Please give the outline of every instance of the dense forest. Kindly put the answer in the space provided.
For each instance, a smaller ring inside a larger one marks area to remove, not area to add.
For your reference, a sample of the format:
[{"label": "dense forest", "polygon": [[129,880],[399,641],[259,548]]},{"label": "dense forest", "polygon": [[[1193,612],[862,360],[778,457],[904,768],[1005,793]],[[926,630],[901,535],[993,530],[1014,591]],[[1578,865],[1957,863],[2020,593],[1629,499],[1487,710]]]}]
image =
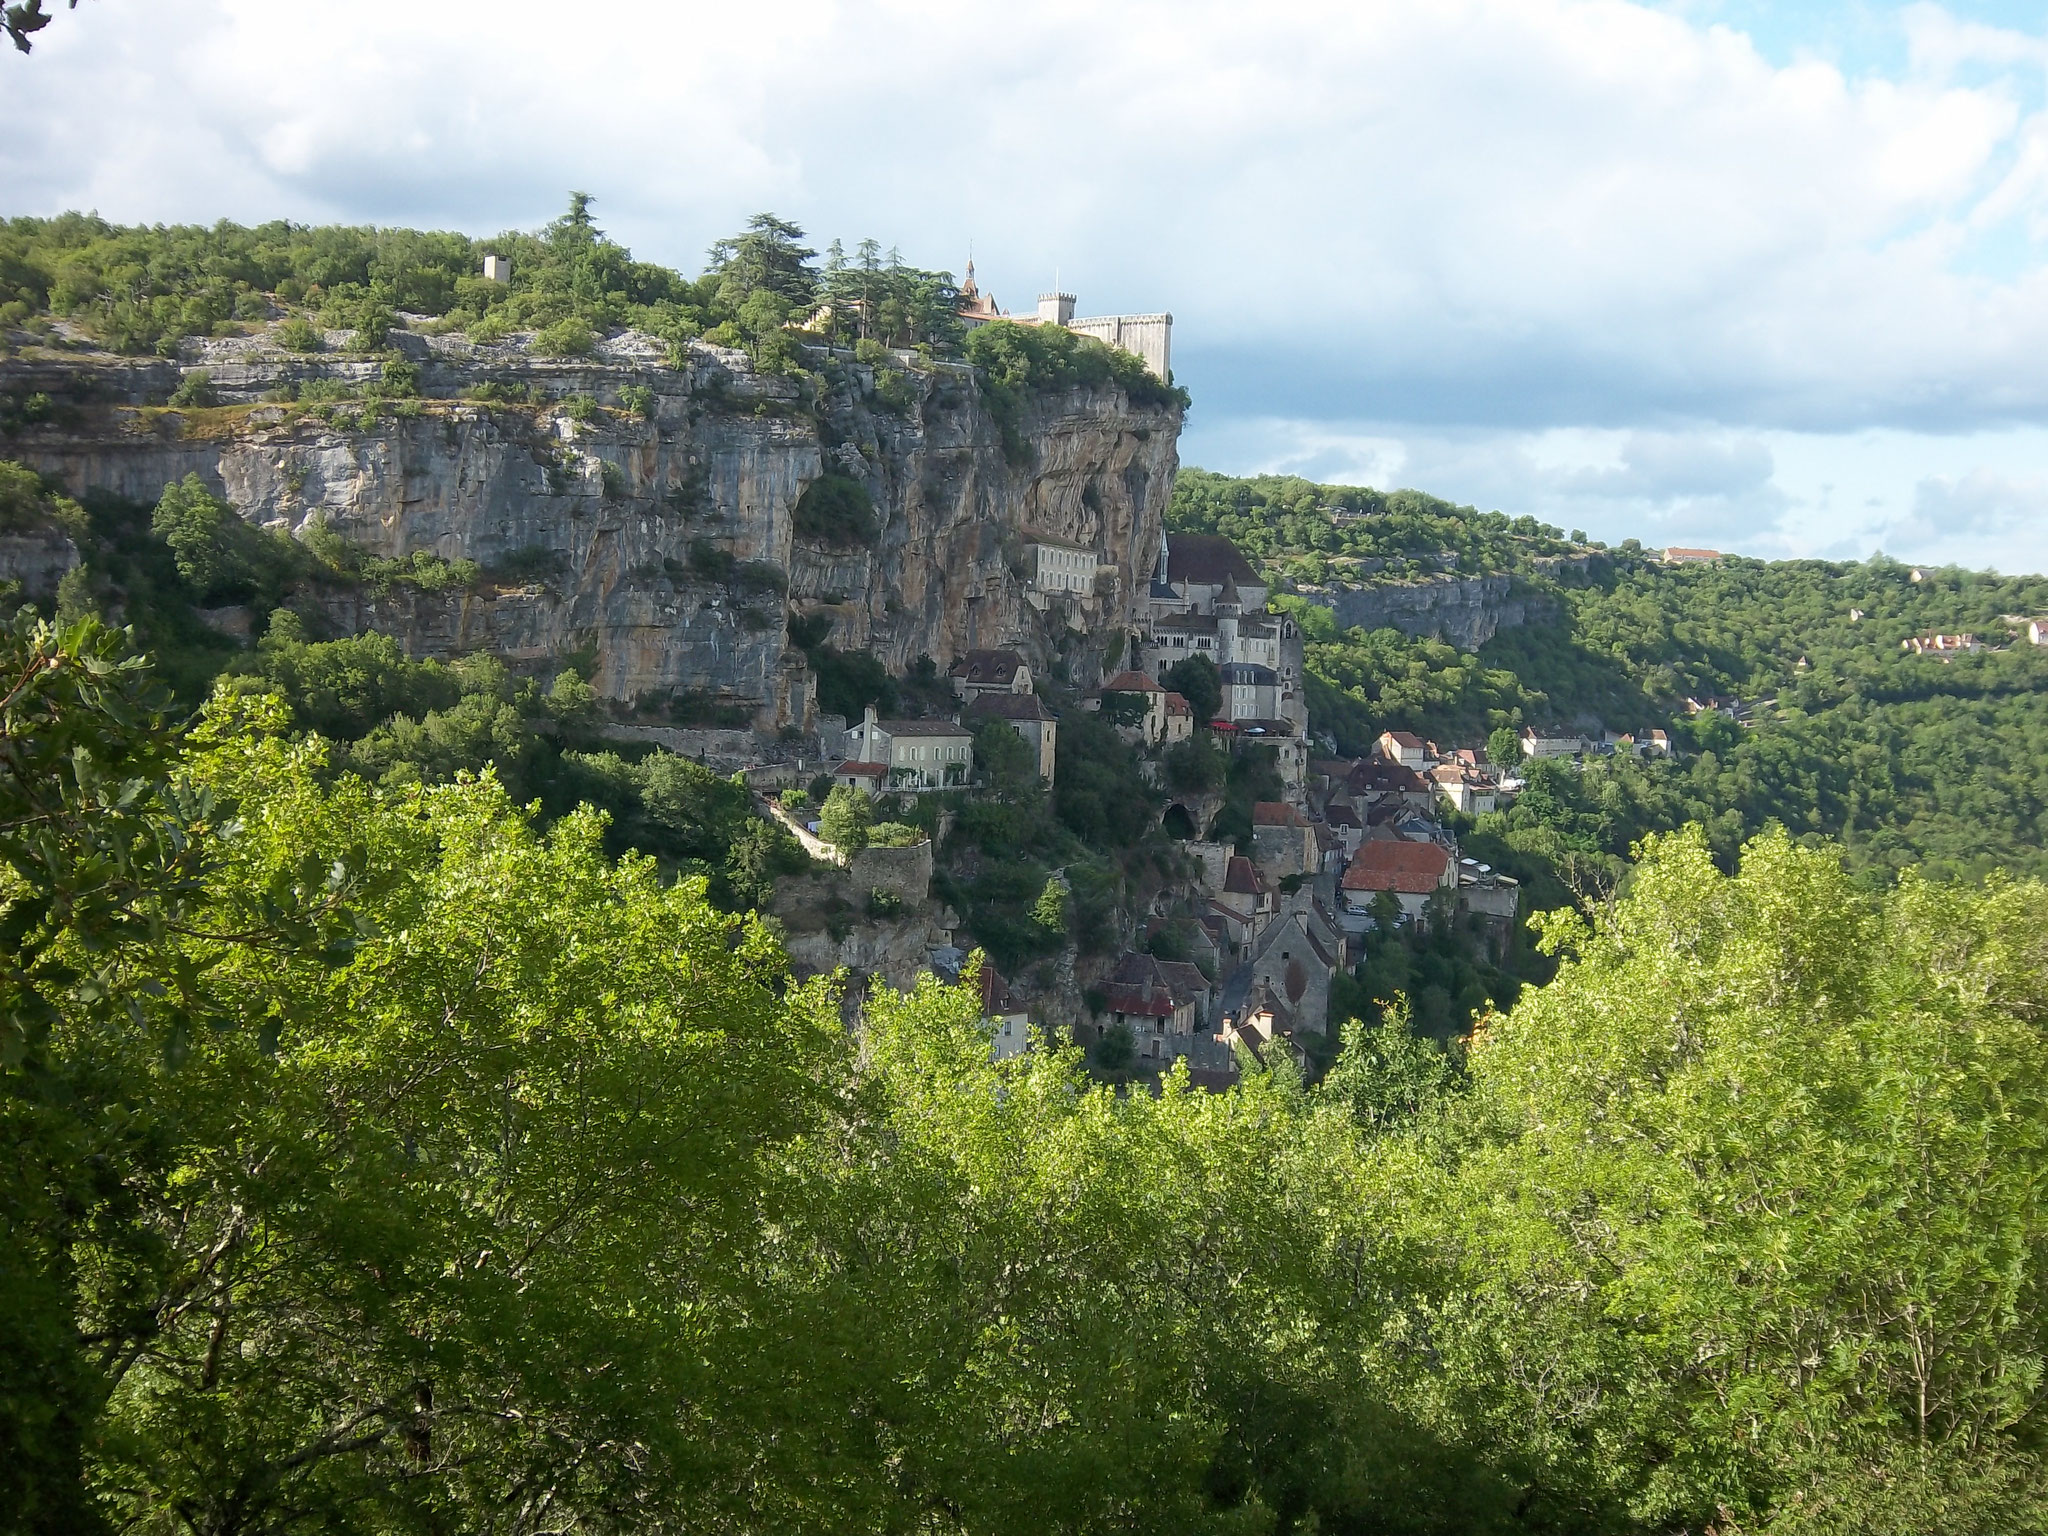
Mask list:
[{"label": "dense forest", "polygon": [[844,1033],[826,983],[794,984],[769,932],[639,858],[609,859],[600,818],[572,812],[542,834],[493,777],[433,787],[336,775],[269,692],[226,691],[179,729],[143,663],[88,619],[61,633],[26,615],[0,640],[0,817],[6,1246],[0,1249],[0,1498],[18,1528],[42,1531],[607,1530],[1906,1532],[2041,1529],[2041,1360],[2048,892],[2036,884],[1859,890],[1831,854],[1766,835],[1724,874],[1696,834],[1655,842],[1618,903],[1545,926],[1559,976],[1486,1025],[1462,1064],[1388,1023],[1352,1029],[1317,1087],[1279,1068],[1228,1094],[1114,1094],[1057,1048],[992,1065],[971,986],[873,999],[858,1038]]}]

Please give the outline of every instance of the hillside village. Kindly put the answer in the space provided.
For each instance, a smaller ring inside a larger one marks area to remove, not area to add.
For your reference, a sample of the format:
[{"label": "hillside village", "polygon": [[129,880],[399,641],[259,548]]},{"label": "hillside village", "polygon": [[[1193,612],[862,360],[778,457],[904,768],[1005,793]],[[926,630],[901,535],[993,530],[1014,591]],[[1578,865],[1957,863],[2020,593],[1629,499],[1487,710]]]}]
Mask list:
[{"label": "hillside village", "polygon": [[[1125,1076],[1153,1077],[1183,1062],[1196,1085],[1220,1090],[1281,1052],[1307,1070],[1329,1059],[1331,992],[1375,938],[1456,929],[1496,960],[1510,948],[1520,892],[1516,880],[1462,854],[1447,812],[1480,815],[1511,802],[1521,783],[1476,744],[1436,744],[1404,731],[1384,731],[1367,756],[1335,760],[1318,751],[1305,698],[1302,631],[1291,616],[1268,608],[1269,585],[1229,540],[1207,535],[1164,535],[1125,667],[1080,694],[1050,683],[1015,649],[971,649],[942,668],[951,698],[921,715],[822,720],[827,762],[813,775],[803,763],[763,765],[749,773],[765,811],[786,823],[816,856],[845,864],[854,889],[871,877],[879,849],[866,840],[884,828],[930,871],[934,850],[912,824],[925,821],[942,836],[961,806],[985,793],[989,732],[1011,733],[1046,790],[1055,789],[1061,716],[1077,711],[1109,721],[1167,797],[1160,820],[1184,853],[1183,876],[1157,891],[1123,946],[1082,981],[1086,1013],[1063,1016],[1043,989],[1020,985],[984,960],[980,983],[998,1057],[1028,1049],[1034,1034],[1065,1022],[1098,1063]],[[1217,795],[1172,791],[1167,756],[1200,733],[1235,759],[1263,757],[1278,793],[1250,805],[1249,837],[1219,836]],[[1590,738],[1528,730],[1521,743],[1527,758],[1670,749],[1664,736]],[[1030,551],[1035,592],[1068,592],[1092,577],[1092,553],[1043,544]],[[917,969],[956,979],[968,961],[957,913],[936,910]],[[858,847],[832,845],[835,808],[850,808]],[[902,911],[885,895],[867,904],[870,916]],[[913,919],[930,904],[905,891]]]}]

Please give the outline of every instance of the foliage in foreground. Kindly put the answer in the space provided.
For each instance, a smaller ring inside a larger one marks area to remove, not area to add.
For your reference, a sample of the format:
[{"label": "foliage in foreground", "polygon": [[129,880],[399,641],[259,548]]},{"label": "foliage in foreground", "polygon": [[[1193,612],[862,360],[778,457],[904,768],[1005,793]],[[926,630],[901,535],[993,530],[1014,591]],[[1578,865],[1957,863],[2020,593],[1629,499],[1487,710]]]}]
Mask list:
[{"label": "foliage in foreground", "polygon": [[19,627],[6,642],[0,707],[1,1019],[12,1032],[0,1082],[0,1499],[25,1529],[485,1531],[1912,1531],[2039,1530],[2048,893],[2031,884],[1858,893],[1825,856],[1769,838],[1725,877],[1695,835],[1650,848],[1630,894],[1596,923],[1553,922],[1560,977],[1487,1026],[1463,1075],[1393,1024],[1354,1032],[1324,1088],[1259,1074],[1234,1093],[1119,1097],[1090,1085],[1071,1050],[990,1063],[972,987],[879,998],[851,1039],[824,984],[794,985],[771,935],[637,858],[612,863],[590,812],[538,832],[489,777],[430,787],[332,776],[267,697],[222,695],[180,740],[103,635]]}]

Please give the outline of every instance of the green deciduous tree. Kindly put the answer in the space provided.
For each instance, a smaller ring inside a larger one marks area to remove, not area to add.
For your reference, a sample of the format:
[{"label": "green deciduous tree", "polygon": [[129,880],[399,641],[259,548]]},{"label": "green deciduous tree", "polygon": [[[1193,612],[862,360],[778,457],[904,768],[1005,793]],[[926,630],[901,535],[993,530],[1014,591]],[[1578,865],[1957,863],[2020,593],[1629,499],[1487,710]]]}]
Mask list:
[{"label": "green deciduous tree", "polygon": [[872,800],[865,791],[838,786],[829,793],[821,810],[818,832],[822,839],[845,854],[856,853],[866,846],[873,819]]}]

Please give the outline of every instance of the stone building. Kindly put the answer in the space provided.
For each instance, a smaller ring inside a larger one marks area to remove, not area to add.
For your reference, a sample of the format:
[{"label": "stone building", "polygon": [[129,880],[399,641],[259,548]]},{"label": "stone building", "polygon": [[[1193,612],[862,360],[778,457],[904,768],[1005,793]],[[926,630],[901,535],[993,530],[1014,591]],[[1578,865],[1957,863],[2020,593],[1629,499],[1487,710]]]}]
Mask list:
[{"label": "stone building", "polygon": [[1057,720],[1034,694],[986,693],[974,699],[966,710],[966,724],[977,729],[982,721],[991,718],[1003,720],[1019,733],[1034,752],[1039,776],[1049,788],[1055,780]]}]

